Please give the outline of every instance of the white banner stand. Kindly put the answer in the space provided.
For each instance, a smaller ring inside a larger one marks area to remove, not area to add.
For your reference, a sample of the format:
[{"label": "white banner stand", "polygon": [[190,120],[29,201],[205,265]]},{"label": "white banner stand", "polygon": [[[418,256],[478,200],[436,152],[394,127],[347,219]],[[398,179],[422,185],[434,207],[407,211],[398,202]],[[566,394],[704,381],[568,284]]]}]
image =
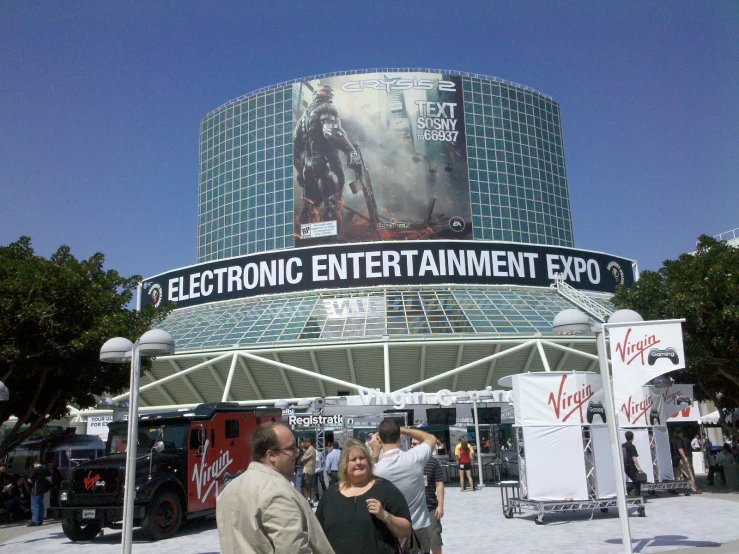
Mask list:
[{"label": "white banner stand", "polygon": [[[604,510],[617,507],[615,476],[600,375],[593,372],[540,372],[514,375],[501,379],[499,385],[512,387],[519,467],[519,495],[505,493],[503,510],[506,517],[513,517],[514,511],[523,508],[538,511],[536,523],[543,523],[544,513],[597,508]],[[639,516],[645,514],[641,498],[628,498],[627,504],[638,508]]]}]

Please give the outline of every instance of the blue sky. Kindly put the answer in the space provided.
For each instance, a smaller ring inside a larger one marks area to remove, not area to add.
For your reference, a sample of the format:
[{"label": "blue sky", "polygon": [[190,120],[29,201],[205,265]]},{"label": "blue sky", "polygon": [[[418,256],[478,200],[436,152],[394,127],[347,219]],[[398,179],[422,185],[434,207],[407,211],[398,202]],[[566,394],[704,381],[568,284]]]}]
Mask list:
[{"label": "blue sky", "polygon": [[47,256],[66,243],[79,258],[103,251],[109,267],[127,274],[151,275],[196,262],[198,132],[200,120],[211,110],[257,88],[294,78],[332,71],[377,67],[433,67],[480,73],[524,84],[551,96],[560,103],[576,246],[637,259],[640,269],[658,269],[662,262],[692,248],[699,234],[715,234],[739,227],[739,3],[733,2],[339,2],[0,2],[0,245],[29,234],[38,253]]}]

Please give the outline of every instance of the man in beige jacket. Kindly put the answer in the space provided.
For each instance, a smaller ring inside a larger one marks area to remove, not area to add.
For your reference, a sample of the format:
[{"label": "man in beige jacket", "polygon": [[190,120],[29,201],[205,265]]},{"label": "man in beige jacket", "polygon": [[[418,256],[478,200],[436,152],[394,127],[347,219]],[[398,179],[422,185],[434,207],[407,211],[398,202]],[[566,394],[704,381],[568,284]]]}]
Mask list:
[{"label": "man in beige jacket", "polygon": [[218,497],[216,511],[219,539],[223,554],[335,554],[319,523],[307,502],[293,486],[291,480],[298,451],[292,432],[282,424],[269,422],[261,425],[252,437],[253,461],[244,473],[226,486]]}]

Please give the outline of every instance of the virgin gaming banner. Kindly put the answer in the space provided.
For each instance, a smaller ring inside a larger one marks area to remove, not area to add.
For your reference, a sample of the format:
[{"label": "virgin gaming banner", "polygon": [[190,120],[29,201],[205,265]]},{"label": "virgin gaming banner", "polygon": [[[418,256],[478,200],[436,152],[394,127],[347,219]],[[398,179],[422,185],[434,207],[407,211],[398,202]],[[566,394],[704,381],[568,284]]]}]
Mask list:
[{"label": "virgin gaming banner", "polygon": [[563,275],[567,283],[578,289],[613,293],[617,284],[632,285],[634,278],[631,260],[583,250],[502,242],[490,243],[467,241],[397,241],[374,243],[331,245],[257,254],[206,263],[175,270],[146,279],[143,286],[142,305],[171,301],[182,307],[260,295],[327,289],[381,286],[445,284],[549,286],[558,273]]},{"label": "virgin gaming banner", "polygon": [[470,204],[462,86],[461,77],[428,73],[377,73],[336,76],[295,84],[293,90],[293,149],[296,246],[386,240],[471,239],[473,235]]}]

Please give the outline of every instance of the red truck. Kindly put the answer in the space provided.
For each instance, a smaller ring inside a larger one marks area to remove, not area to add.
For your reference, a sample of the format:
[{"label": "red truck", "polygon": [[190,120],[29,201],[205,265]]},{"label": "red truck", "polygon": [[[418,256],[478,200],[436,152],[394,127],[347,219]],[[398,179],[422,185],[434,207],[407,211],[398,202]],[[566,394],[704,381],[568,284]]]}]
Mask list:
[{"label": "red truck", "polygon": [[[241,407],[234,403],[206,403],[193,409],[143,415],[139,420],[138,453],[136,468],[136,493],[134,503],[134,525],[138,525],[149,540],[160,540],[175,535],[184,520],[215,514],[216,496],[232,480],[245,471],[252,459],[251,436],[261,423],[272,421],[281,422],[281,411],[277,409],[258,409]],[[120,528],[122,522],[127,438],[127,421],[110,423],[105,456],[77,466],[60,492],[60,508],[50,509],[50,516],[61,519],[64,533],[71,541],[92,540],[103,527]]]}]

